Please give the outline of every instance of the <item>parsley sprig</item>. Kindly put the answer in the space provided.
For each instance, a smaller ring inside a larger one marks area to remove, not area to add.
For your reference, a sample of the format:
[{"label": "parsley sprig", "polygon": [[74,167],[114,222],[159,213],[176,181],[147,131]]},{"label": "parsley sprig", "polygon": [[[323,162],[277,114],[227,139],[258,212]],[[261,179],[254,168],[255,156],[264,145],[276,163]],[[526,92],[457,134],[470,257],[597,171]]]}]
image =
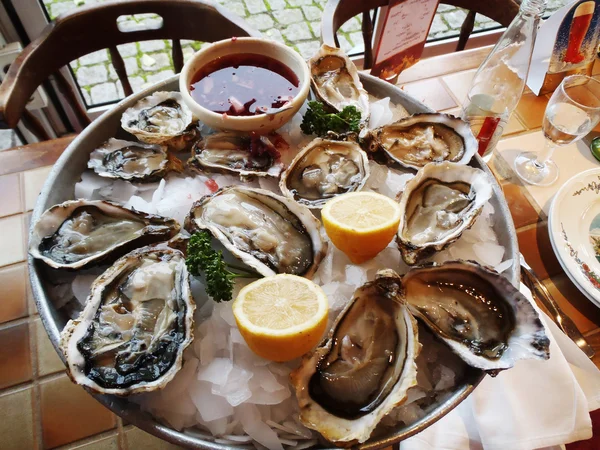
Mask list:
[{"label": "parsley sprig", "polygon": [[[235,278],[254,278],[258,276],[257,274],[244,268],[232,265],[225,262],[221,251],[215,251],[211,245],[211,234],[205,230],[192,234],[187,246],[187,252],[186,263],[189,273],[195,276],[199,276],[204,272],[206,289],[209,296],[216,302],[227,301],[231,301]],[[237,271],[233,273],[230,269]]]},{"label": "parsley sprig", "polygon": [[330,130],[336,133],[359,132],[360,128],[361,114],[355,106],[346,106],[340,113],[326,113],[323,103],[316,101],[310,101],[308,105],[308,109],[303,118],[301,129],[304,134],[314,134],[318,136],[326,136]]}]

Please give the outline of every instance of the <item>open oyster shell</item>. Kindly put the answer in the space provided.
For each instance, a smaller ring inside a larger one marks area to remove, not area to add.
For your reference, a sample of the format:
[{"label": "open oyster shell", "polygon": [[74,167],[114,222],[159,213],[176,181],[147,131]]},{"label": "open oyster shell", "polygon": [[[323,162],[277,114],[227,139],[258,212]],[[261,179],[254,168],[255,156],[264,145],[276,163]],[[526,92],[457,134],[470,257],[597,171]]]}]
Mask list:
[{"label": "open oyster shell", "polygon": [[416,176],[407,183],[404,190],[400,195],[400,206],[402,213],[397,235],[397,242],[403,258],[407,264],[413,265],[437,251],[441,251],[459,238],[463,232],[474,224],[484,205],[492,197],[492,181],[484,171],[464,165],[448,162],[428,164],[417,172]]},{"label": "open oyster shell", "polygon": [[124,130],[136,136],[140,141],[151,144],[159,144],[168,146],[171,150],[182,150],[187,146],[188,142],[196,137],[197,132],[192,126],[194,119],[192,112],[184,102],[179,92],[165,92],[161,91],[139,100],[135,105],[124,112],[121,119],[121,125]]},{"label": "open oyster shell", "polygon": [[185,229],[191,233],[205,228],[216,238],[237,258],[264,276],[286,273],[303,276],[309,278],[314,274],[326,252],[327,244],[322,238],[320,223],[307,208],[285,197],[279,196],[267,190],[230,186],[202,198],[193,205],[185,221]]},{"label": "open oyster shell", "polygon": [[282,192],[285,196],[313,209],[322,208],[329,199],[337,195],[349,192],[359,191],[364,185],[369,175],[369,166],[367,156],[354,141],[334,141],[317,138],[307,145],[294,159],[283,173],[279,185]]},{"label": "open oyster shell", "polygon": [[[206,136],[193,145],[191,157],[188,161],[188,165],[199,172],[208,172],[229,173],[239,175],[241,180],[248,180],[254,177],[279,177],[283,168],[283,164],[275,159],[269,151],[259,155],[252,155],[251,150],[251,135],[243,133],[220,132]],[[267,135],[258,137],[262,145],[272,148],[277,151]]]},{"label": "open oyster shell", "polygon": [[518,359],[549,359],[549,339],[534,307],[506,278],[473,262],[453,261],[442,264],[413,268],[403,276],[402,283],[406,301],[412,313],[418,317],[456,353],[467,363],[495,375],[498,371],[512,367]]},{"label": "open oyster shell", "polygon": [[418,170],[429,163],[446,161],[467,165],[478,149],[478,144],[467,122],[451,115],[438,113],[424,113],[411,116],[361,135],[363,146],[373,152],[380,151],[384,153],[388,159],[408,168]]},{"label": "open oyster shell", "polygon": [[92,169],[99,175],[103,177],[119,179],[135,182],[154,182],[160,180],[171,170],[182,171],[181,162],[169,156],[166,147],[158,145],[147,144],[111,138],[105,144],[91,152],[87,167]]},{"label": "open oyster shell", "polygon": [[417,384],[415,360],[420,350],[417,323],[402,300],[402,287],[400,277],[390,269],[378,272],[375,280],[367,283],[356,290],[350,303],[340,314],[328,335],[312,353],[304,356],[300,366],[291,373],[290,380],[295,389],[300,409],[300,419],[304,425],[319,432],[328,440],[342,446],[350,446],[366,441],[381,419],[393,409],[406,401],[408,389]]},{"label": "open oyster shell", "polygon": [[66,202],[52,207],[43,213],[32,229],[28,252],[35,258],[43,261],[53,268],[80,269],[100,262],[109,258],[116,258],[137,247],[167,240],[179,232],[180,227],[176,220],[128,209],[115,203],[104,201],[90,201],[81,199]]},{"label": "open oyster shell", "polygon": [[323,44],[317,53],[308,61],[313,89],[317,97],[336,112],[340,112],[347,106],[355,106],[361,113],[363,124],[369,120],[369,98],[367,93],[364,89],[358,75],[358,71],[355,65],[341,49]]},{"label": "open oyster shell", "polygon": [[127,395],[161,389],[173,378],[182,365],[182,354],[193,338],[193,315],[195,306],[191,293],[184,255],[179,251],[164,246],[136,249],[117,261],[94,281],[84,309],[78,319],[69,321],[62,332],[60,345],[67,361],[68,372],[73,381],[101,394]]}]

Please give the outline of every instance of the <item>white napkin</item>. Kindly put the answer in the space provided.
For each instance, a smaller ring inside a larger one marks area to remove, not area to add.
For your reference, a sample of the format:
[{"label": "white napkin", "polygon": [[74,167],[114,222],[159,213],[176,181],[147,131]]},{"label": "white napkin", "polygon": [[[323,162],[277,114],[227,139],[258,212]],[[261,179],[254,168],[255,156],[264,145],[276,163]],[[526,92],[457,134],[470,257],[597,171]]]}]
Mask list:
[{"label": "white napkin", "polygon": [[[579,348],[544,313],[539,312],[551,340],[549,361],[519,360],[514,367],[501,373],[495,378],[487,376],[467,399],[442,419],[422,432],[400,443],[400,450],[474,450],[478,449],[495,450],[529,450],[549,447],[591,438],[592,434],[590,411],[600,408],[600,372]],[[521,292],[531,300],[531,292],[521,284]]]}]

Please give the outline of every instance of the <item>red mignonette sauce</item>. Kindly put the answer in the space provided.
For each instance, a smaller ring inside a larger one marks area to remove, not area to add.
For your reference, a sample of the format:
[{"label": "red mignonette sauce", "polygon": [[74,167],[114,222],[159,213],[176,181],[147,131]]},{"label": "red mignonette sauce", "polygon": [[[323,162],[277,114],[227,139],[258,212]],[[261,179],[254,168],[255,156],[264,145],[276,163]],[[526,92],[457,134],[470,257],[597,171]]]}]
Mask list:
[{"label": "red mignonette sauce", "polygon": [[270,57],[257,54],[234,54],[218,58],[201,68],[193,77],[190,87],[191,96],[200,105],[216,113],[234,116],[248,116],[269,113],[284,106],[292,100],[299,91],[299,81],[296,75],[284,64]]}]

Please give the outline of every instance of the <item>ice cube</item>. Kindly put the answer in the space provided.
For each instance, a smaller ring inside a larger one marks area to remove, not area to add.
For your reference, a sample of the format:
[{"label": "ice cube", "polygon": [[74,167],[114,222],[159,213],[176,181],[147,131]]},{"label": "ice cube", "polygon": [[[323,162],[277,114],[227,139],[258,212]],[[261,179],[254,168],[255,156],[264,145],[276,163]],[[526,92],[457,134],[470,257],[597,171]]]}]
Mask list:
[{"label": "ice cube", "polygon": [[216,358],[211,361],[209,365],[201,367],[198,371],[197,378],[200,381],[206,381],[221,386],[225,384],[229,375],[233,368],[233,364],[231,360],[227,358]]},{"label": "ice cube", "polygon": [[283,450],[283,446],[280,441],[277,435],[267,424],[262,421],[259,411],[255,405],[249,404],[244,404],[237,407],[235,416],[239,419],[242,424],[244,431],[256,441],[271,450]]},{"label": "ice cube", "polygon": [[477,261],[489,266],[494,267],[500,264],[504,255],[505,250],[503,246],[488,242],[483,243],[479,243],[473,244],[473,249],[477,257]]},{"label": "ice cube", "polygon": [[98,276],[94,274],[78,274],[74,279],[71,286],[73,294],[82,306],[84,306],[88,297],[90,293],[91,285]]},{"label": "ice cube", "polygon": [[188,389],[188,394],[196,407],[203,421],[208,422],[227,417],[234,414],[233,408],[223,396],[216,395],[211,392],[211,387],[210,383],[199,381],[197,382],[191,383]]}]

